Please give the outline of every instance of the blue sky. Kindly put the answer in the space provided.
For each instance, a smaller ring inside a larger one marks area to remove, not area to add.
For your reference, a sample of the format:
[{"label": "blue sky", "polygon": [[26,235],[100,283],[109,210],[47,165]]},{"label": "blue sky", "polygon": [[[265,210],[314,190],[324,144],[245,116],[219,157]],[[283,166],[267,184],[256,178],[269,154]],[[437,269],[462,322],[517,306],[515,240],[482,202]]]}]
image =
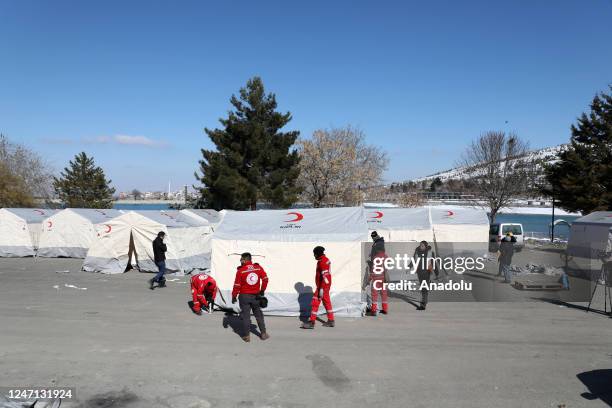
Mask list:
[{"label": "blue sky", "polygon": [[299,129],[306,138],[317,128],[350,124],[363,128],[370,143],[380,145],[391,157],[386,181],[404,180],[452,167],[467,144],[481,132],[492,129],[515,131],[535,148],[568,142],[569,128],[597,92],[605,90],[612,80],[612,0],[556,1],[429,1],[425,2],[321,1],[192,1],[32,1],[0,0],[0,132],[37,150],[58,171],[80,150],[93,154],[118,189],[163,190],[170,179],[173,185],[193,184],[200,148],[212,147],[202,129],[216,127],[229,108],[229,98],[252,76],[261,75],[268,90],[276,93],[280,111],[291,111],[294,118],[288,129]]}]

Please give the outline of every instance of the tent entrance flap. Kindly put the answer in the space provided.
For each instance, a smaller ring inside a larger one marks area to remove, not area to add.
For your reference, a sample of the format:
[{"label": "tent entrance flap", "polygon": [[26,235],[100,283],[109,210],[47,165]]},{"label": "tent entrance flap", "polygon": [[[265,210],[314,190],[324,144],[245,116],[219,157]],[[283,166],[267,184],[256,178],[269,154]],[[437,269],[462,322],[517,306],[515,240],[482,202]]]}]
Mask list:
[{"label": "tent entrance flap", "polygon": [[[126,272],[132,269],[135,269],[140,270],[138,263],[138,256],[134,242],[134,240],[132,232],[130,232],[130,236],[128,250],[127,264],[125,269],[124,272]],[[132,258],[134,258],[134,262],[132,262]]]}]

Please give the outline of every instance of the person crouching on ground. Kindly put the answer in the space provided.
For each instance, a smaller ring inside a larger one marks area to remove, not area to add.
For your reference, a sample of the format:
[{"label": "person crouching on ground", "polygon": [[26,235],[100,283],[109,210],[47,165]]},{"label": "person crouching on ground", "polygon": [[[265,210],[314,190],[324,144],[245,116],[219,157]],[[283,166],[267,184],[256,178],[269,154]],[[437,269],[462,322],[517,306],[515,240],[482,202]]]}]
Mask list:
[{"label": "person crouching on ground", "polygon": [[193,303],[192,309],[194,313],[201,315],[203,309],[211,311],[216,297],[217,287],[216,281],[210,275],[203,273],[197,274],[191,277],[191,287]]},{"label": "person crouching on ground", "polygon": [[313,296],[311,306],[311,313],[310,320],[302,325],[302,328],[307,329],[314,329],[320,303],[322,301],[327,313],[328,321],[324,323],[324,326],[329,327],[335,327],[334,315],[330,297],[331,279],[331,263],[324,253],[325,249],[321,246],[318,246],[313,249],[314,256],[317,261],[315,278],[316,290]]},{"label": "person crouching on ground", "polygon": [[232,304],[235,304],[238,298],[241,311],[240,312],[243,324],[243,332],[242,339],[246,342],[250,342],[250,325],[251,327],[250,313],[252,309],[261,334],[260,339],[265,340],[270,337],[267,333],[263,313],[260,306],[259,300],[259,296],[264,296],[268,282],[268,278],[264,269],[257,263],[252,263],[252,258],[250,253],[246,252],[241,255],[241,265],[237,269],[232,295]]},{"label": "person crouching on ground", "polygon": [[[417,261],[416,272],[419,282],[420,288],[424,281],[429,284],[433,267],[431,259],[428,256],[431,247],[424,239],[415,250],[413,259]],[[428,291],[427,287],[421,287],[421,299],[420,305],[416,310],[425,311],[428,301]]]},{"label": "person crouching on ground", "polygon": [[167,252],[167,245],[163,242],[165,237],[165,232],[161,231],[157,235],[157,237],[153,241],[152,246],[153,244],[154,262],[158,268],[158,272],[155,277],[150,280],[149,281],[151,291],[154,289],[154,285],[157,281],[159,287],[165,287],[166,280],[164,276],[166,269],[165,261],[166,259],[165,252]]}]

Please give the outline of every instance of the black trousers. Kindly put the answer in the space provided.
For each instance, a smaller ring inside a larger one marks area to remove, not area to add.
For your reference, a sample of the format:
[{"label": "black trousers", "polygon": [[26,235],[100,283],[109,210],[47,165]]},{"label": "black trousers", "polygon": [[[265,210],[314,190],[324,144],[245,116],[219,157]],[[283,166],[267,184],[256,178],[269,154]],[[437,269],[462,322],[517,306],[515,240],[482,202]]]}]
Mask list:
[{"label": "black trousers", "polygon": [[243,324],[243,336],[249,335],[251,322],[250,318],[251,310],[252,309],[260,331],[262,333],[266,332],[264,317],[257,299],[257,295],[251,294],[239,294],[239,304],[241,311],[241,316]]},{"label": "black trousers", "polygon": [[[417,271],[417,276],[419,281],[419,285],[420,285],[425,281],[429,284],[431,275],[429,271],[425,270],[426,271],[418,270]],[[421,305],[423,306],[427,305],[428,301],[428,291],[426,288],[422,288],[421,291]]]}]

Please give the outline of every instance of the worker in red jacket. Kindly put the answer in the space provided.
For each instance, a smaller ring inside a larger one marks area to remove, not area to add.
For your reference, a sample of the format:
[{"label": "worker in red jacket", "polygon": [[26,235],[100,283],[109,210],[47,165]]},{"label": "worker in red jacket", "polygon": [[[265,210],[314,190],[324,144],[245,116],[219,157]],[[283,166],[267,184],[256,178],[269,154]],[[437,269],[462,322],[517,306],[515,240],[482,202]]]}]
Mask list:
[{"label": "worker in red jacket", "polygon": [[259,302],[260,298],[264,296],[268,281],[267,275],[263,268],[258,264],[252,262],[252,258],[250,253],[246,252],[241,255],[241,266],[237,268],[234,285],[232,293],[232,304],[236,303],[238,298],[241,311],[241,317],[244,325],[242,339],[246,342],[250,342],[250,325],[251,327],[250,313],[252,309],[261,333],[261,339],[265,340],[269,338],[266,330],[264,318]]},{"label": "worker in red jacket", "polygon": [[325,249],[321,246],[318,246],[313,249],[314,256],[317,261],[315,280],[316,286],[316,290],[313,296],[311,306],[311,313],[310,320],[302,325],[302,328],[307,329],[314,329],[315,324],[320,303],[322,301],[327,313],[328,321],[323,325],[327,327],[334,327],[335,325],[333,310],[330,296],[331,280],[331,263],[324,253]]},{"label": "worker in red jacket", "polygon": [[213,303],[216,296],[217,288],[216,281],[210,275],[204,273],[198,274],[191,277],[191,288],[193,300],[193,312],[199,315],[202,315],[201,308],[212,310]]}]

